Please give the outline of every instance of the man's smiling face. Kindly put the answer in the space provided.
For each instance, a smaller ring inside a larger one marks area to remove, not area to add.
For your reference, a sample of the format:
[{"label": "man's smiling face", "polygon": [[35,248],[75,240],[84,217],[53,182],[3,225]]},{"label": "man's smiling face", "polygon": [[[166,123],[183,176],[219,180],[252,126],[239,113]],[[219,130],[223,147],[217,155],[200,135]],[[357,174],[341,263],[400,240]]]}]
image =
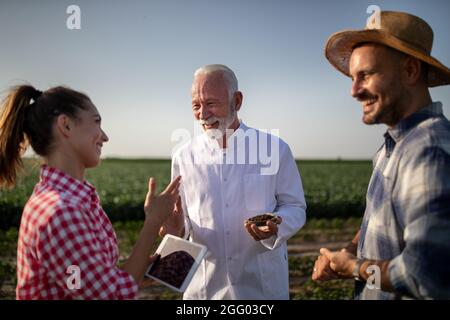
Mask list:
[{"label": "man's smiling face", "polygon": [[195,77],[192,87],[192,108],[194,113],[194,117],[200,122],[203,130],[218,129],[224,134],[226,129],[230,128],[230,127],[237,117],[237,113],[230,98],[228,87],[223,75],[221,72],[215,72],[211,74],[201,74]]},{"label": "man's smiling face", "polygon": [[349,67],[350,73],[352,80],[351,95],[362,103],[363,111],[363,122],[366,124],[372,124],[383,123],[392,126],[400,121],[402,112],[401,108],[402,94],[405,92],[401,82],[401,64],[402,60],[400,54],[396,54],[393,50],[383,46],[374,44],[366,44],[354,49],[351,56]]}]

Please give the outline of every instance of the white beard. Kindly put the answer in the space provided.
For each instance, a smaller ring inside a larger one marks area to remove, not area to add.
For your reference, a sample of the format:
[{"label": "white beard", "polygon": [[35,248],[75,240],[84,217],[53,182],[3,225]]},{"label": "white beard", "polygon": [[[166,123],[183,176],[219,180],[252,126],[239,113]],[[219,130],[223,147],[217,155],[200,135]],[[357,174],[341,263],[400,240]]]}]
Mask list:
[{"label": "white beard", "polygon": [[237,113],[238,112],[234,109],[235,108],[230,106],[230,111],[227,117],[225,118],[212,117],[206,121],[205,120],[201,120],[199,121],[201,125],[206,124],[206,125],[210,125],[216,122],[219,122],[218,128],[214,129],[209,129],[205,130],[205,133],[209,138],[218,140],[227,134],[227,128],[228,130],[234,121]]}]

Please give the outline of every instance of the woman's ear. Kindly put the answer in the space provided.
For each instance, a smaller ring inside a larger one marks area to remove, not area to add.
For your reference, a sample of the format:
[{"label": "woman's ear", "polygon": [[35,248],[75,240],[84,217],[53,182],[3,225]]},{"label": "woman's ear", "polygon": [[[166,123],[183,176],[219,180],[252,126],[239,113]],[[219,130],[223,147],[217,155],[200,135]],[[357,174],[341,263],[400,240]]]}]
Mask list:
[{"label": "woman's ear", "polygon": [[62,136],[66,137],[70,136],[71,132],[72,122],[70,118],[67,115],[63,114],[59,114],[56,120],[56,126],[58,131]]}]

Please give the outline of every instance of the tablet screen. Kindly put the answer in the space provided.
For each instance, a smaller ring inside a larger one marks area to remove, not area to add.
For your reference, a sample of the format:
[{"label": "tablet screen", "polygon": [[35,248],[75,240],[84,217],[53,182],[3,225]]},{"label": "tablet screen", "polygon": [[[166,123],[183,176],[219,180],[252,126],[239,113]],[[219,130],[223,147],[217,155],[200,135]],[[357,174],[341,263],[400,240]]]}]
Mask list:
[{"label": "tablet screen", "polygon": [[159,246],[156,252],[159,256],[149,268],[146,274],[146,276],[154,279],[168,286],[174,290],[180,292],[184,292],[198,267],[206,252],[206,247],[202,245],[179,238],[172,235],[166,235]]}]

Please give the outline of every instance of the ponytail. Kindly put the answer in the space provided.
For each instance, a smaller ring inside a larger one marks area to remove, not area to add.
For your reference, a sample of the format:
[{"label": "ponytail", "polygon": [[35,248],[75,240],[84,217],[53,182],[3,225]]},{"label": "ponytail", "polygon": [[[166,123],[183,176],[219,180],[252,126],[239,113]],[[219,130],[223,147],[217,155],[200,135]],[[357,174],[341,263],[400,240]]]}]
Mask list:
[{"label": "ponytail", "polygon": [[2,110],[0,118],[0,188],[5,187],[12,188],[15,184],[18,172],[23,169],[23,163],[21,157],[25,151],[28,144],[24,130],[26,115],[27,111],[42,93],[29,85],[22,85],[14,88],[8,95],[2,104]]},{"label": "ponytail", "polygon": [[86,110],[93,104],[87,95],[69,88],[60,86],[49,89],[43,93],[29,85],[22,85],[12,89],[2,104],[2,111],[0,117],[0,188],[7,187],[11,188],[15,185],[19,171],[23,171],[23,163],[21,157],[29,144],[36,154],[44,157],[49,155],[53,147],[53,135],[52,131],[54,120],[58,115],[63,114],[75,119],[77,118],[80,109]]}]

